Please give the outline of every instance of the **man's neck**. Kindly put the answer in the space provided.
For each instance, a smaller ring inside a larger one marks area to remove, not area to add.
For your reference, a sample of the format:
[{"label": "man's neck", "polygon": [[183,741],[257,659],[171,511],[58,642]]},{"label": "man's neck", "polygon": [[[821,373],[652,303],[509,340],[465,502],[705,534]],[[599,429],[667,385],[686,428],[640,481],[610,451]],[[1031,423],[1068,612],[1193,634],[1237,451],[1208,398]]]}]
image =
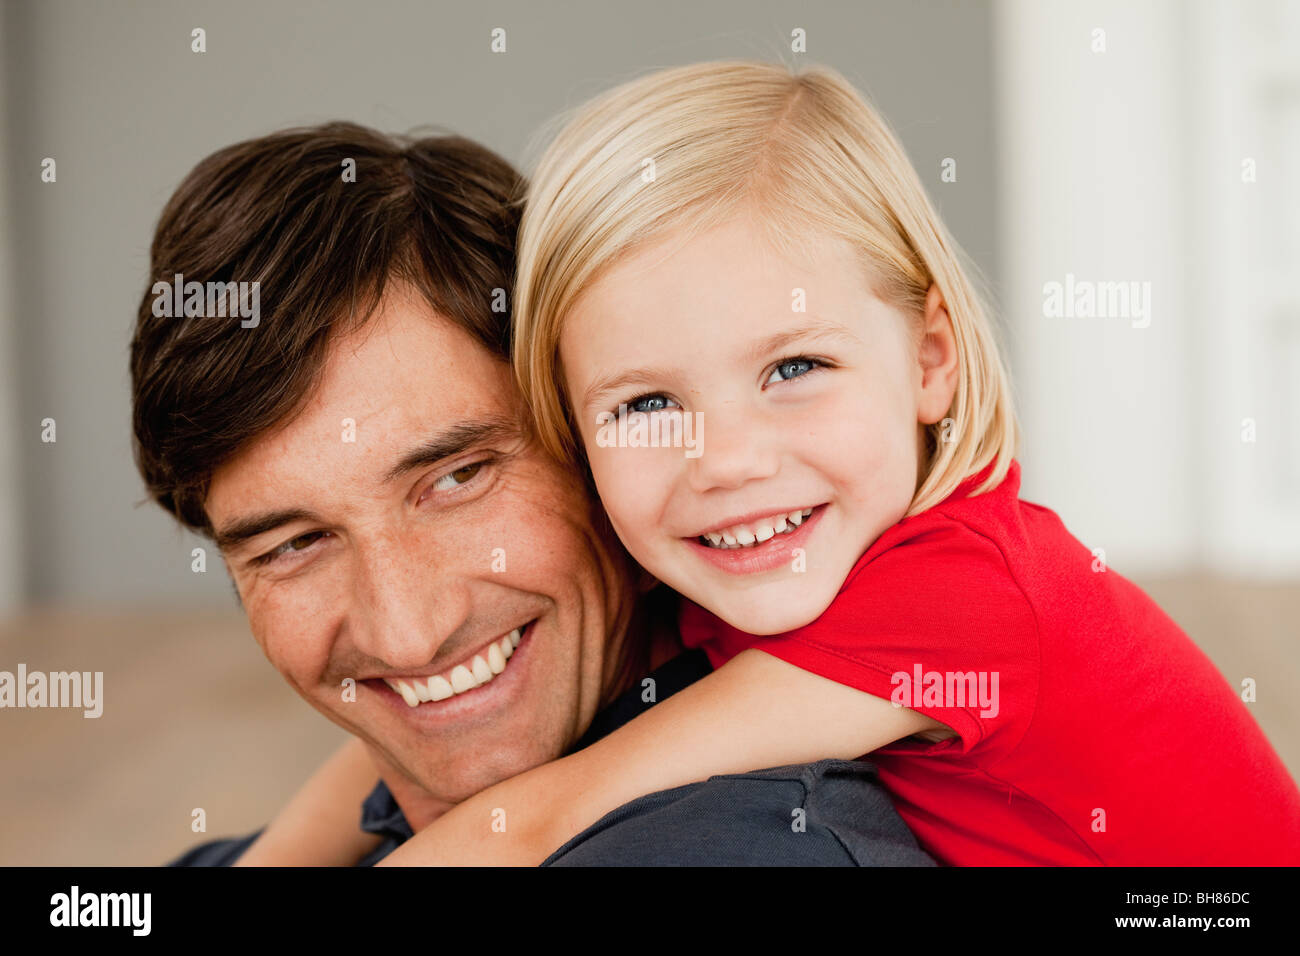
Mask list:
[{"label": "man's neck", "polygon": [[413,831],[417,832],[427,826],[456,804],[432,796],[427,789],[415,782],[371,748],[370,752],[378,770],[381,782],[386,786]]}]

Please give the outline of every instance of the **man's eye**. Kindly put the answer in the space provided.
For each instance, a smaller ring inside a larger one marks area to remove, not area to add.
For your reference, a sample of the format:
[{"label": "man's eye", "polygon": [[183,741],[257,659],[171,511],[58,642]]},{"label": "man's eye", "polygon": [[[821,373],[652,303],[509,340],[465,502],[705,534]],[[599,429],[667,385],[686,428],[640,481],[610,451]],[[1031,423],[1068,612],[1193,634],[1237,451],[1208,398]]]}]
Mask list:
[{"label": "man's eye", "polygon": [[785,360],[777,364],[765,385],[802,376],[815,368],[821,367],[822,363],[814,359],[799,357]]},{"label": "man's eye", "polygon": [[487,462],[480,461],[465,465],[438,478],[431,487],[437,490],[447,490],[455,488],[468,482],[474,478]]},{"label": "man's eye", "polygon": [[330,535],[327,531],[313,531],[293,538],[278,546],[257,559],[257,563],[264,564],[269,563],[287,555],[305,550],[317,541]]},{"label": "man's eye", "polygon": [[679,407],[676,402],[660,394],[652,394],[636,398],[626,404],[626,410],[630,412],[649,413],[666,410],[672,407]]}]

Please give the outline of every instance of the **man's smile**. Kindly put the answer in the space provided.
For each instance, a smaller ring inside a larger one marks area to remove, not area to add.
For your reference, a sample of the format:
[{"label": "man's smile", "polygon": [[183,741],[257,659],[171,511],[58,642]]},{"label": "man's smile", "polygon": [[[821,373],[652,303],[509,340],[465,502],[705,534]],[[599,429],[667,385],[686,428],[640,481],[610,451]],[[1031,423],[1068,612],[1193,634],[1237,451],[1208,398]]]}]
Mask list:
[{"label": "man's smile", "polygon": [[521,641],[523,628],[517,627],[505,635],[495,638],[468,659],[438,674],[418,677],[386,677],[381,680],[402,697],[407,705],[413,708],[424,702],[438,702],[459,694],[465,693],[487,683],[505,670],[509,659]]},{"label": "man's smile", "polygon": [[[539,621],[535,620],[490,642],[474,652],[468,659],[443,672],[422,677],[408,676],[362,680],[361,685],[373,690],[384,703],[404,722],[413,720],[424,729],[462,727],[478,718],[487,718],[509,708],[527,682],[532,638]],[[505,652],[503,643],[512,647],[509,656]],[[501,667],[494,671],[493,662]]]}]

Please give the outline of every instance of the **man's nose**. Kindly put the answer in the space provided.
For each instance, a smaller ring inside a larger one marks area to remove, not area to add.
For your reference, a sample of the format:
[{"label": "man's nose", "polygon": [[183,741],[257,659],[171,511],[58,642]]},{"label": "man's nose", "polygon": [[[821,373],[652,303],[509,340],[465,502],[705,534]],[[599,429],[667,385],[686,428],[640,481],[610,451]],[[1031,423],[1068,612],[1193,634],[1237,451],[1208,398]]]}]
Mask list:
[{"label": "man's nose", "polygon": [[766,421],[762,413],[741,400],[725,400],[717,403],[701,413],[706,425],[700,455],[692,460],[688,467],[690,487],[700,493],[715,490],[735,490],[750,481],[770,477],[776,473],[780,464],[780,442],[775,425]]},{"label": "man's nose", "polygon": [[416,536],[395,535],[358,544],[353,598],[348,618],[352,642],[361,652],[396,670],[416,670],[429,663],[443,644],[467,618],[469,610],[466,588],[458,587],[447,549],[432,549]]}]

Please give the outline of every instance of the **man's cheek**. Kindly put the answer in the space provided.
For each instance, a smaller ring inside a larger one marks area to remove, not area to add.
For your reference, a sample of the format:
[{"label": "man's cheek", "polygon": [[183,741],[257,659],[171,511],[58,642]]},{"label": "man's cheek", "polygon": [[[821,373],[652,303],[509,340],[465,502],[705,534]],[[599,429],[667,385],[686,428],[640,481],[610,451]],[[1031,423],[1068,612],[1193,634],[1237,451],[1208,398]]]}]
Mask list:
[{"label": "man's cheek", "polygon": [[265,599],[248,608],[248,617],[255,637],[265,656],[287,681],[304,692],[309,692],[325,671],[331,644],[329,633],[335,626],[331,617],[319,608],[312,608],[277,599]]}]

